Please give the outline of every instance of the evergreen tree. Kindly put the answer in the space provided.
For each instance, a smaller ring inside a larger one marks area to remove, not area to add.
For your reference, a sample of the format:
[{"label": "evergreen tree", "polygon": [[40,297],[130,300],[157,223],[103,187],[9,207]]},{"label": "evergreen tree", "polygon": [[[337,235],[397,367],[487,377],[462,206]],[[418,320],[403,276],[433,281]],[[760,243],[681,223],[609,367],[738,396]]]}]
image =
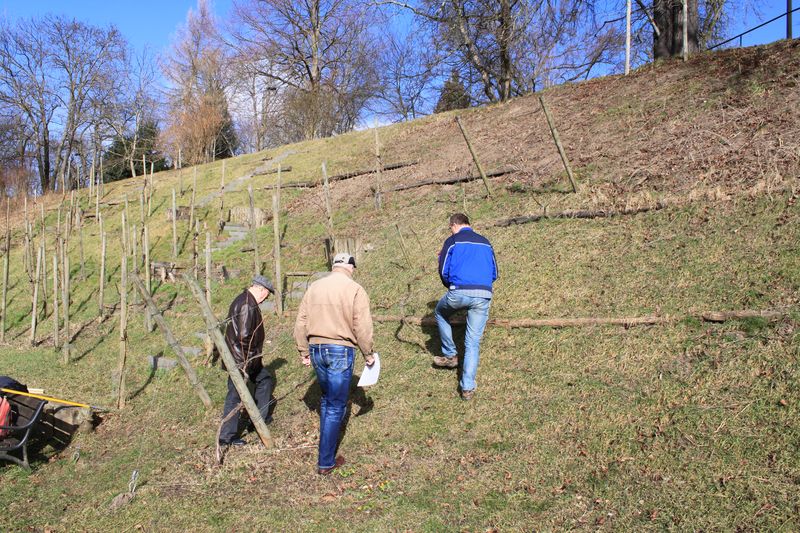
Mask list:
[{"label": "evergreen tree", "polygon": [[437,103],[433,113],[437,113],[451,110],[462,109],[470,107],[470,97],[456,70],[452,70],[450,79],[446,81],[442,89]]}]

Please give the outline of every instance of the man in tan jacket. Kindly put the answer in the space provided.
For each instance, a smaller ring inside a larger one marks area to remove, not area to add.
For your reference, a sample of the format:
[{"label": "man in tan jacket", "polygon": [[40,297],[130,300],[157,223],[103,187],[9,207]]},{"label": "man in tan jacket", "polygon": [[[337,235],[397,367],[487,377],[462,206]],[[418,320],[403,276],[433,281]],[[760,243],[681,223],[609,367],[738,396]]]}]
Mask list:
[{"label": "man in tan jacket", "polygon": [[294,337],[303,364],[309,366],[313,364],[322,393],[320,409],[320,435],[318,465],[318,474],[326,475],[344,463],[344,458],[336,455],[342,423],[344,419],[348,402],[356,347],[360,349],[370,367],[374,362],[372,320],[368,295],[364,289],[352,279],[356,260],[347,253],[338,253],[333,260],[331,274],[311,284],[305,294],[300,305],[294,329]]}]

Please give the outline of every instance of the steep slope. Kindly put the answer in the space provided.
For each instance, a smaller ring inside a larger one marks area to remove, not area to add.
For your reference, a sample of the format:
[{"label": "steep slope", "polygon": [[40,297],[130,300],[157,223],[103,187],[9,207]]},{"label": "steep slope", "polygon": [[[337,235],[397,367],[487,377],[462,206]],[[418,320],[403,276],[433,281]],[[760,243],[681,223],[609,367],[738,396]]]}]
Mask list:
[{"label": "steep slope", "polygon": [[[279,450],[266,452],[254,442],[216,466],[213,445],[225,388],[225,372],[192,359],[216,406],[206,413],[181,372],[151,372],[146,355],[169,352],[159,334],[146,334],[139,306],[131,314],[127,408],[106,414],[94,434],[80,436],[66,451],[39,451],[33,474],[0,466],[0,497],[8,504],[0,522],[7,529],[163,530],[168,529],[362,530],[701,529],[798,529],[800,471],[795,457],[800,439],[798,300],[800,285],[800,212],[796,197],[800,172],[800,42],[729,51],[644,67],[628,77],[610,77],[544,91],[582,188],[572,195],[535,95],[460,113],[487,171],[511,165],[516,171],[491,180],[494,196],[486,199],[481,181],[384,193],[384,210],[373,208],[374,173],[332,183],[333,234],[362,242],[358,279],[370,293],[374,314],[427,316],[443,291],[434,269],[450,212],[465,210],[495,246],[502,270],[491,312],[494,318],[674,316],[683,320],[656,327],[488,329],[483,342],[478,394],[472,403],[458,401],[456,373],[430,368],[430,356],[439,350],[435,328],[390,322],[375,325],[385,371],[377,388],[357,391],[342,448],[351,465],[324,480],[313,473],[319,391],[307,369],[298,364],[291,337],[293,299],[286,318],[268,316],[269,338],[264,360],[277,372],[279,401],[272,430]],[[85,219],[85,281],[80,276],[77,229],[71,237],[74,360],[65,366],[51,347],[52,316],[48,310],[37,346],[29,348],[30,286],[22,264],[21,230],[14,230],[7,341],[0,358],[4,372],[54,395],[109,406],[118,346],[117,315],[98,321],[99,225]],[[276,165],[293,167],[281,180],[319,182],[323,161],[331,175],[374,166],[374,131],[300,143],[226,161],[224,208],[248,206],[247,186],[254,188],[256,205],[270,213]],[[472,174],[474,166],[451,113],[378,129],[385,163],[419,159],[419,164],[382,173],[382,188]],[[323,187],[282,190],[280,230],[284,273],[325,270],[326,217]],[[214,265],[239,275],[227,280],[214,275],[212,305],[220,318],[254,269],[250,241],[217,236],[222,162],[197,167],[197,218],[212,232]],[[106,305],[117,309],[121,213],[128,197],[128,219],[140,229],[139,179],[107,185],[100,209],[110,244]],[[157,174],[148,227],[155,261],[172,261],[172,225],[166,218],[174,187],[180,206],[190,205],[193,169]],[[154,295],[182,343],[198,347],[204,325],[188,292],[181,284],[158,283]],[[589,219],[547,219],[519,226],[495,227],[494,222],[512,216],[569,210],[656,206],[665,207],[637,215]],[[786,315],[779,320],[748,319],[712,324],[690,317],[706,310],[778,310]],[[193,240],[186,221],[179,220],[179,266],[192,267]],[[108,509],[113,496],[126,490],[133,469],[141,475],[136,498],[120,509]],[[266,273],[272,271],[272,224],[255,232]],[[48,198],[46,243],[52,253],[58,198]],[[90,215],[95,204],[81,192],[76,199]]]}]

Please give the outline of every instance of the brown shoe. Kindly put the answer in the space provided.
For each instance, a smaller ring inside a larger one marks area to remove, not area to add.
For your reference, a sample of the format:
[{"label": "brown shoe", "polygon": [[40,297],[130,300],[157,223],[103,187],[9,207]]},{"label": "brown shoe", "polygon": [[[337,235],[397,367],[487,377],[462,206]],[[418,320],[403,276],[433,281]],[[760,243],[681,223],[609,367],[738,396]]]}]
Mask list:
[{"label": "brown shoe", "polygon": [[475,391],[474,390],[463,390],[461,393],[461,397],[464,401],[468,401],[472,399],[474,396]]},{"label": "brown shoe", "polygon": [[440,356],[433,356],[433,365],[438,367],[451,368],[456,368],[458,365],[458,360],[457,356],[448,357]]},{"label": "brown shoe", "polygon": [[345,459],[342,455],[338,455],[335,460],[335,465],[329,468],[318,468],[318,475],[327,475],[337,468],[338,468],[345,464]]}]

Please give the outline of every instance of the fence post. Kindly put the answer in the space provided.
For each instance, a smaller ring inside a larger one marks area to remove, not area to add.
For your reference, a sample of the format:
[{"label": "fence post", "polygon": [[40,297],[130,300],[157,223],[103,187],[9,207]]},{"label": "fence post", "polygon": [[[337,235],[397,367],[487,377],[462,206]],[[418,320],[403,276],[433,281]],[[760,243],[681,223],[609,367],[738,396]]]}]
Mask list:
[{"label": "fence post", "polygon": [[59,332],[60,330],[58,293],[59,291],[58,281],[59,277],[58,264],[58,254],[57,252],[52,255],[53,271],[53,347],[56,352],[59,348]]},{"label": "fence post", "polygon": [[0,342],[5,342],[5,338],[7,311],[7,298],[9,274],[10,263],[11,241],[9,222],[9,199],[7,196],[6,223],[6,235],[5,242],[4,265],[3,281],[2,302],[2,317],[0,320]]},{"label": "fence post", "polygon": [[30,340],[31,346],[36,346],[36,331],[39,311],[38,310],[38,300],[43,258],[43,243],[38,248],[36,266],[36,276],[32,298],[31,326],[30,333]]},{"label": "fence post", "polygon": [[67,240],[64,241],[63,248],[62,297],[64,316],[64,342],[62,345],[62,362],[67,365],[70,361],[71,353],[70,308],[70,279],[71,275]]},{"label": "fence post", "polygon": [[276,312],[279,317],[283,315],[282,285],[281,262],[280,237],[279,220],[279,205],[277,195],[273,193],[272,198],[273,221],[274,243],[275,277],[274,283],[275,291]]},{"label": "fence post", "polygon": [[382,208],[382,162],[380,152],[380,145],[377,124],[377,120],[374,130],[376,166],[376,179],[375,202],[376,209],[380,211]]},{"label": "fence post", "polygon": [[322,164],[323,184],[323,191],[327,218],[328,234],[329,238],[333,241],[333,218],[330,194],[330,189],[327,170],[325,160]]},{"label": "fence post", "polygon": [[[127,251],[123,243],[123,249],[120,256],[121,260],[120,306],[119,349],[117,384],[117,406],[120,410],[125,407],[125,379],[124,375],[126,363],[127,351],[127,270]],[[127,232],[126,218],[124,211],[122,214],[122,232]]]},{"label": "fence post", "polygon": [[176,262],[178,257],[177,240],[177,225],[176,196],[175,190],[173,187],[172,192],[172,244],[173,258]]}]

